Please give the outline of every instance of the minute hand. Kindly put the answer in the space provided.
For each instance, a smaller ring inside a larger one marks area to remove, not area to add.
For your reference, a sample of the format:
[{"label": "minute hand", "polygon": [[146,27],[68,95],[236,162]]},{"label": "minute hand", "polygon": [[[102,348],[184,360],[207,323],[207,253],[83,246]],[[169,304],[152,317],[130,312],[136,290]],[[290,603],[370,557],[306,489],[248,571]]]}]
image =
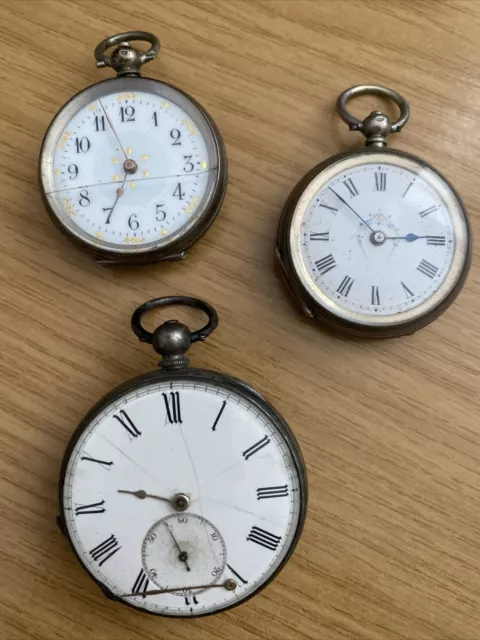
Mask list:
[{"label": "minute hand", "polygon": [[336,197],[354,213],[369,230],[373,233],[374,233],[374,231],[370,225],[350,206],[346,200],[337,193],[330,187],[329,188]]}]

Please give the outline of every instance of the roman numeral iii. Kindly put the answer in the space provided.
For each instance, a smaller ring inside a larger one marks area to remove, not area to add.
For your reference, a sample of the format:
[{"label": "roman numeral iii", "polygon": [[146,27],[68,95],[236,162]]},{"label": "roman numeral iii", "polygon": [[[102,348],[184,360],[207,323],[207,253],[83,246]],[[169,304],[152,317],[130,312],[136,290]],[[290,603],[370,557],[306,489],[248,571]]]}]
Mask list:
[{"label": "roman numeral iii", "polygon": [[99,566],[101,566],[110,558],[121,549],[113,533],[111,536],[95,547],[90,551],[90,555],[92,556],[93,560],[99,563]]},{"label": "roman numeral iii", "polygon": [[273,498],[284,497],[289,496],[288,485],[285,485],[269,487],[257,488],[257,500]]},{"label": "roman numeral iii", "polygon": [[281,537],[273,534],[257,526],[253,526],[248,536],[247,537],[247,541],[251,541],[265,548],[270,550],[275,551],[280,543]]},{"label": "roman numeral iii", "polygon": [[180,395],[178,391],[177,392],[161,393],[164,399],[167,419],[170,424],[178,423],[182,424],[181,412],[180,399]]}]

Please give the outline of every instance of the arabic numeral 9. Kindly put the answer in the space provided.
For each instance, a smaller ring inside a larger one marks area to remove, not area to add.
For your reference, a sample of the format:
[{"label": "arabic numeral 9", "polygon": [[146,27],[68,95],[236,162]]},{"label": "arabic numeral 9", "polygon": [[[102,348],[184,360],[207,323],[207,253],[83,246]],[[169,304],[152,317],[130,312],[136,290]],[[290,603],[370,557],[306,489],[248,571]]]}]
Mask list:
[{"label": "arabic numeral 9", "polygon": [[135,231],[138,230],[140,225],[138,220],[137,219],[137,214],[134,213],[129,217],[128,224],[131,230]]},{"label": "arabic numeral 9", "polygon": [[78,171],[78,166],[74,164],[70,164],[68,168],[68,171],[70,175],[70,180],[75,180],[78,175],[79,169]]}]

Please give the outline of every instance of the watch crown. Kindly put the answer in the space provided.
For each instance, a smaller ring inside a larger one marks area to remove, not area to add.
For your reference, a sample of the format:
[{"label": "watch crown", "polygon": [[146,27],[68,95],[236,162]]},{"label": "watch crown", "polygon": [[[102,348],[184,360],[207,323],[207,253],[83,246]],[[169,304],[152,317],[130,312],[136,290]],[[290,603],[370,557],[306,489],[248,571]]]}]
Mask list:
[{"label": "watch crown", "polygon": [[169,320],[158,327],[153,333],[153,338],[152,343],[154,350],[162,356],[160,367],[165,370],[179,369],[188,367],[189,360],[186,354],[192,344],[190,330],[186,325],[176,320]]}]

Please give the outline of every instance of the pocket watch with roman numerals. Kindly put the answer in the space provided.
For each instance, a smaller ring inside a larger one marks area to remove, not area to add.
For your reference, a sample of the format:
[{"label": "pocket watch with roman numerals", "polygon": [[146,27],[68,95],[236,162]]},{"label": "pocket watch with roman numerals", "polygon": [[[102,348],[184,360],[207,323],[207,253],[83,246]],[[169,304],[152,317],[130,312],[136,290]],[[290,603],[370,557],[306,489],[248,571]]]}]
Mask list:
[{"label": "pocket watch with roman numerals", "polygon": [[[132,315],[132,328],[141,341],[150,343],[161,356],[160,370],[131,380],[107,395],[87,414],[72,437],[64,457],[59,488],[59,523],[80,562],[108,597],[146,612],[165,616],[192,617],[218,613],[246,601],[266,586],[287,562],[297,544],[305,520],[307,504],[307,478],[301,452],[293,434],[278,412],[249,385],[230,376],[202,369],[189,368],[186,353],[193,342],[205,339],[217,326],[217,314],[211,306],[198,299],[168,296],[145,303]],[[198,307],[210,317],[207,326],[192,333],[184,324],[171,319],[149,334],[140,323],[146,311],[171,304]]]},{"label": "pocket watch with roman numerals", "polygon": [[[222,138],[212,118],[195,100],[179,89],[157,80],[140,77],[140,66],[155,59],[161,44],[154,34],[135,31],[115,35],[101,42],[94,51],[98,67],[110,66],[118,73],[117,77],[94,84],[76,95],[55,116],[44,138],[40,158],[40,185],[46,208],[55,224],[73,241],[93,254],[99,262],[137,264],[184,258],[187,249],[204,234],[217,215],[224,197],[227,181],[227,159]],[[132,41],[148,41],[152,46],[144,53],[130,45]]]},{"label": "pocket watch with roman numerals", "polygon": [[[312,169],[294,189],[285,205],[279,228],[277,255],[288,286],[306,314],[327,328],[351,335],[365,337],[393,337],[414,332],[436,319],[453,301],[464,284],[471,260],[471,239],[466,211],[456,191],[438,171],[421,159],[401,151],[385,149],[388,134],[400,131],[409,118],[409,105],[397,92],[380,86],[363,85],[349,88],[338,97],[337,106],[340,115],[353,131],[361,131],[366,138],[367,148],[336,155]],[[392,99],[400,109],[400,118],[392,123],[384,113],[375,110],[361,122],[347,111],[346,104],[349,99],[363,94],[374,94]]]}]

